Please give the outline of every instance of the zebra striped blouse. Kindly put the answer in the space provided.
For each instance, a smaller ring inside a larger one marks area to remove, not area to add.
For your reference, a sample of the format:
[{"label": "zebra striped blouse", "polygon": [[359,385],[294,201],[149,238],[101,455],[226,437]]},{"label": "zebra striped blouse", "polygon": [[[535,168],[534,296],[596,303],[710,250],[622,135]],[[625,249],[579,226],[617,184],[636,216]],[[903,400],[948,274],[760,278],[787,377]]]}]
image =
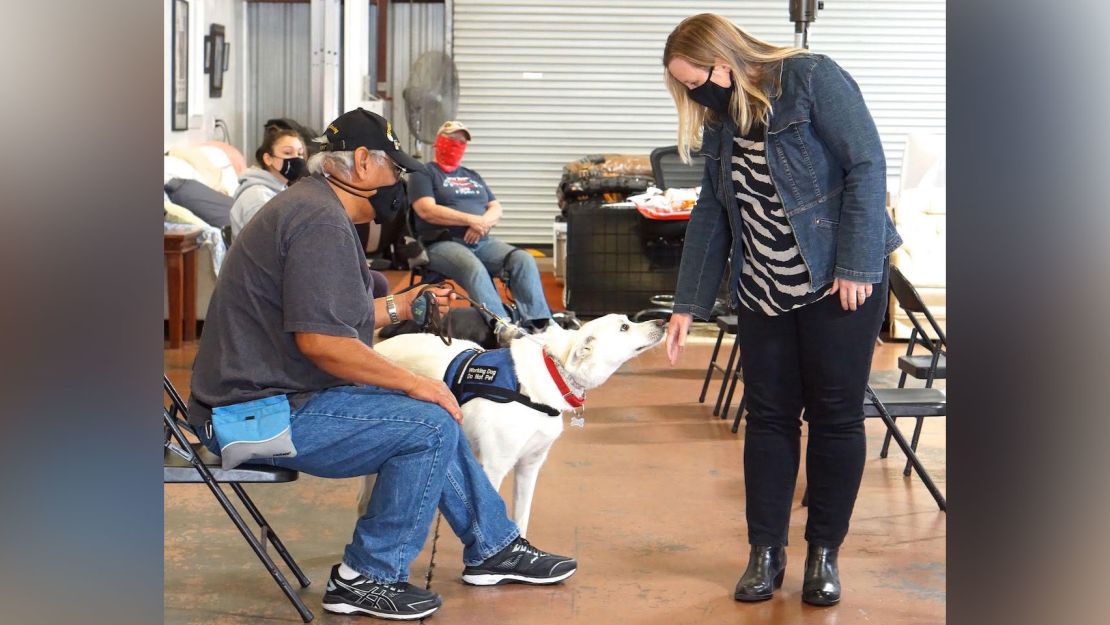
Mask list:
[{"label": "zebra striped blouse", "polygon": [[748,134],[734,137],[732,168],[733,184],[741,217],[744,261],[739,281],[740,302],[748,309],[775,316],[821,299],[827,292],[827,288],[810,293],[810,278],[794,235],[773,185],[765,151],[763,125],[753,124]]}]

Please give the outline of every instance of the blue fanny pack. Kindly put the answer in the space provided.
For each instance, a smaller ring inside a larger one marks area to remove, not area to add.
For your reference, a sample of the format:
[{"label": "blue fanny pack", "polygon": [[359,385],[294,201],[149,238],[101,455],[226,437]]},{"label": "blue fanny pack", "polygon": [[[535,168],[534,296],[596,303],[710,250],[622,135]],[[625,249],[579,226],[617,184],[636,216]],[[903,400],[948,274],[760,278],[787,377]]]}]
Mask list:
[{"label": "blue fanny pack", "polygon": [[212,427],[221,451],[222,467],[227,470],[254,459],[266,459],[278,457],[295,457],[297,453],[291,438],[290,406],[286,395],[277,395],[232,405],[217,407],[212,410]]}]

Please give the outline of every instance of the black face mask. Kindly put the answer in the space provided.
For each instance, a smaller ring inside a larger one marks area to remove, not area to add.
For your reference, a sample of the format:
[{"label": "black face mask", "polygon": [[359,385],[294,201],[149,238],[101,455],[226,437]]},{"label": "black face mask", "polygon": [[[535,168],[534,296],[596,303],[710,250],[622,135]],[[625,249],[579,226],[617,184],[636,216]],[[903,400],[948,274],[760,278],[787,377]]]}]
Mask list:
[{"label": "black face mask", "polygon": [[402,205],[402,200],[406,197],[405,186],[399,180],[396,184],[378,188],[378,192],[369,199],[375,210],[375,222],[382,225],[390,225],[396,218]]},{"label": "black face mask", "polygon": [[296,157],[283,158],[283,164],[279,171],[280,174],[287,179],[288,183],[290,184],[307,174],[307,166],[304,158]]},{"label": "black face mask", "polygon": [[701,85],[693,89],[688,89],[688,94],[691,100],[723,115],[728,115],[730,101],[735,87],[735,81],[727,88],[719,86],[711,80],[713,68],[708,67],[710,77]]},{"label": "black face mask", "polygon": [[370,188],[359,187],[330,175],[325,174],[328,180],[334,183],[347,193],[367,200],[375,210],[374,222],[381,224],[391,223],[397,214],[398,199],[400,195],[399,190],[403,188],[400,179],[397,183]]}]

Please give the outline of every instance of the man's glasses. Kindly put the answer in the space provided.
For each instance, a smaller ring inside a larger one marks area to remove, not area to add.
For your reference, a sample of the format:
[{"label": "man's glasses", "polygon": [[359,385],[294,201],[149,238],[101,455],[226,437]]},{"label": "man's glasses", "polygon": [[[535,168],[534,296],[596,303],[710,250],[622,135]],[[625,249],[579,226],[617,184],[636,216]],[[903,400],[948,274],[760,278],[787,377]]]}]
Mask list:
[{"label": "man's glasses", "polygon": [[407,173],[407,170],[402,167],[394,161],[392,159],[388,159],[389,165],[394,175],[395,179],[399,180],[402,174]]}]

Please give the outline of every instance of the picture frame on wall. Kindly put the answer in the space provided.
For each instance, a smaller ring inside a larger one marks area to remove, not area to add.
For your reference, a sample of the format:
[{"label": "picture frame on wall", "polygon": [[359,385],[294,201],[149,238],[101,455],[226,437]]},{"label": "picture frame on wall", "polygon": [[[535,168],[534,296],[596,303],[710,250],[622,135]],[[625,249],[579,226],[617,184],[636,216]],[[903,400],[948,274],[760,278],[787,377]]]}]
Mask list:
[{"label": "picture frame on wall", "polygon": [[223,76],[226,71],[226,66],[228,51],[224,26],[220,24],[211,24],[209,34],[204,37],[205,49],[205,72],[209,77],[209,97],[216,98],[222,97]]},{"label": "picture frame on wall", "polygon": [[171,67],[171,130],[187,130],[189,109],[188,94],[189,34],[189,5],[188,0],[173,0],[172,16]]}]

